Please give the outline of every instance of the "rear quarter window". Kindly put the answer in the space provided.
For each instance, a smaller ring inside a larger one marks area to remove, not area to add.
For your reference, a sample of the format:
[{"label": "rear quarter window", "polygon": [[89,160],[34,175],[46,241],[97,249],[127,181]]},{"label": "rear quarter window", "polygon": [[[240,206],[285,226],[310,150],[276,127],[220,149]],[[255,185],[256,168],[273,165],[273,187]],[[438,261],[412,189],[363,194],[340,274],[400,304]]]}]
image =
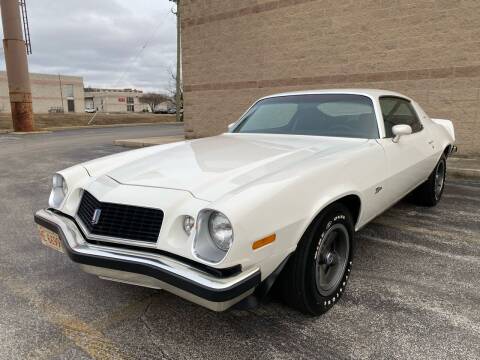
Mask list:
[{"label": "rear quarter window", "polygon": [[423,127],[414,108],[409,100],[397,97],[381,97],[379,101],[380,103],[385,128],[386,138],[393,138],[393,133],[392,128],[396,125],[409,125],[412,129],[412,134],[421,131]]}]

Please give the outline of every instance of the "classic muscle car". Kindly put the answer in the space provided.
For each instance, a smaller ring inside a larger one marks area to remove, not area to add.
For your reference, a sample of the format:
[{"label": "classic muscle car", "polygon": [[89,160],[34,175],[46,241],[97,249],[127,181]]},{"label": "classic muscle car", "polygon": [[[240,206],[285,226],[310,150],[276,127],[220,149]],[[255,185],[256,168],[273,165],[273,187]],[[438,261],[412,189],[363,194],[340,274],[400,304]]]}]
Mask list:
[{"label": "classic muscle car", "polygon": [[265,97],[254,103],[237,122],[230,125],[228,132],[218,136],[140,149],[109,156],[68,168],[55,174],[48,208],[38,211],[35,216],[43,243],[65,253],[86,271],[105,279],[165,290],[216,311],[223,311],[235,305],[239,308],[251,307],[264,300],[273,287],[286,303],[305,313],[316,315],[326,312],[341,298],[352,270],[356,231],[407,195],[421,206],[435,206],[442,196],[446,172],[446,158],[456,150],[453,125],[450,120],[431,119],[414,100],[395,92],[364,89],[347,90],[343,89],[286,93]]}]

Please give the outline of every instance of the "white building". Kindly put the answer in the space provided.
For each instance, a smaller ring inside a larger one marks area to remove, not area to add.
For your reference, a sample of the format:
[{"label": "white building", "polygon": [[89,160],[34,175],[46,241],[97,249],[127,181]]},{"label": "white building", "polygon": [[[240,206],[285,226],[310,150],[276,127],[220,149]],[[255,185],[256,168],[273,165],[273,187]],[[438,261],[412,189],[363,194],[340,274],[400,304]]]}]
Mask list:
[{"label": "white building", "polygon": [[[64,112],[79,113],[84,112],[84,85],[82,77],[61,75],[54,75],[30,73],[30,78],[32,94],[33,109],[34,113]],[[10,101],[7,75],[5,71],[0,71],[0,113],[10,113]]]},{"label": "white building", "polygon": [[[30,73],[30,78],[32,94],[33,109],[34,113],[49,113],[53,112],[68,113],[82,113],[87,109],[96,109],[101,112],[123,113],[130,112],[142,112],[149,109],[148,104],[141,104],[139,99],[144,92],[134,89],[110,89],[84,88],[84,82],[82,77],[74,76]],[[0,113],[10,113],[10,101],[7,75],[5,71],[0,71]]]},{"label": "white building", "polygon": [[109,89],[87,88],[84,90],[85,98],[85,109],[95,109],[100,112],[118,113],[131,112],[141,112],[149,110],[149,105],[140,103],[140,98],[144,92],[134,89]]}]

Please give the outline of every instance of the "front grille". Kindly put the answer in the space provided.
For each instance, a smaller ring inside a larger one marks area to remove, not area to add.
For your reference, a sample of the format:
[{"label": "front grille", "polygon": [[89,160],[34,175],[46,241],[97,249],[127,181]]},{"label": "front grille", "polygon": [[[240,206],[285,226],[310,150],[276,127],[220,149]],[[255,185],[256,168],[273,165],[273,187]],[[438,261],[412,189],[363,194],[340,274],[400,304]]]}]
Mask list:
[{"label": "front grille", "polygon": [[[150,242],[156,242],[158,238],[164,215],[163,210],[111,203],[101,202],[88,192],[84,191],[80,205],[77,214],[83,224],[91,234],[126,239]],[[101,211],[100,216],[96,218],[98,222],[94,221],[94,214],[97,209]]]}]

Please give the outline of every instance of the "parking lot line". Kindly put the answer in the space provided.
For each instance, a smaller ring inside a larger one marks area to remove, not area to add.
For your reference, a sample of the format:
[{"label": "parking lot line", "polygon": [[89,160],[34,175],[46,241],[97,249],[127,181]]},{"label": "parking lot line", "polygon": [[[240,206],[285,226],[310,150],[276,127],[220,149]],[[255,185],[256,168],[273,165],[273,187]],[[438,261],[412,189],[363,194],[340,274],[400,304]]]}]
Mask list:
[{"label": "parking lot line", "polygon": [[[126,359],[131,358],[117,347],[111,340],[107,338],[96,328],[77,318],[72,314],[61,308],[56,304],[52,303],[49,299],[44,297],[34,289],[19,280],[18,279],[1,279],[3,289],[9,291],[10,294],[25,300],[33,307],[39,311],[48,322],[58,327],[67,338],[80,349],[94,359]],[[46,355],[51,358],[52,353],[41,355],[46,352],[43,350],[38,354],[32,354],[31,358],[43,358]],[[58,342],[51,346],[58,351]],[[47,353],[51,352],[46,349]]]},{"label": "parking lot line", "polygon": [[98,319],[91,323],[92,326],[101,331],[111,326],[126,320],[134,318],[138,318],[142,316],[151,304],[153,297],[153,295],[142,300],[133,302],[117,309],[107,314],[107,316]]}]

